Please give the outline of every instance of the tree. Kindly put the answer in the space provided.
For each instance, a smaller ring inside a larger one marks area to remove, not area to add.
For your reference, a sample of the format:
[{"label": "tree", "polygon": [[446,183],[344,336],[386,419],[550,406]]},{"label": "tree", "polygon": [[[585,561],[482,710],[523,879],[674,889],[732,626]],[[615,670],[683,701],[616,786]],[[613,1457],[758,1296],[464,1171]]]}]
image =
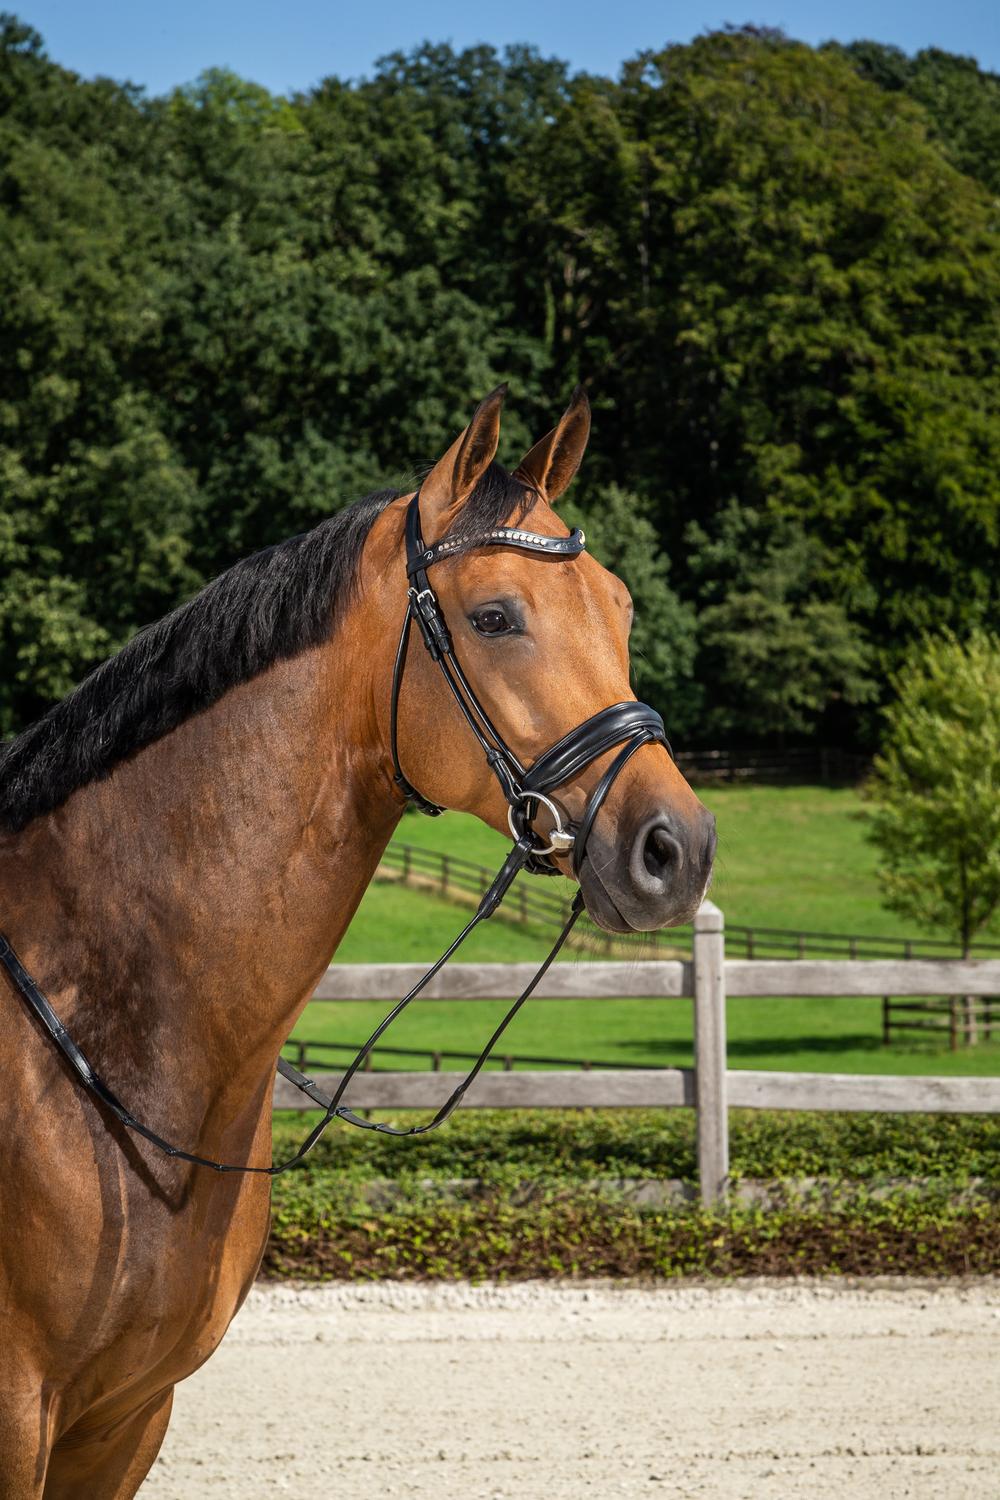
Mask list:
[{"label": "tree", "polygon": [[700,725],[703,734],[719,737],[780,738],[810,734],[830,708],[841,701],[858,707],[874,698],[876,689],[870,673],[872,651],[842,605],[822,588],[823,548],[795,522],[731,503],[719,515],[710,533],[694,522],[687,529],[688,563],[699,606],[697,625],[699,681],[711,684]]},{"label": "tree", "polygon": [[70,689],[87,668],[126,640],[139,625],[165,612],[201,581],[188,565],[189,539],[195,496],[190,474],[158,423],[155,395],[142,390],[144,350],[159,336],[155,214],[150,213],[132,155],[142,134],[140,113],[130,93],[106,82],[88,85],[48,63],[34,34],[0,16],[0,414],[0,734],[15,729]]},{"label": "tree", "polygon": [[825,45],[829,50],[843,52],[861,74],[889,92],[902,91],[922,105],[933,123],[933,132],[955,164],[967,175],[976,178],[995,193],[1000,190],[1000,75],[980,69],[973,58],[954,55],[935,48],[923,50],[911,58],[894,46],[861,40],[844,47],[832,42]]},{"label": "tree", "polygon": [[895,699],[886,712],[887,733],[868,789],[872,802],[870,836],[882,858],[879,875],[886,904],[898,914],[954,932],[966,957],[975,934],[989,923],[1000,907],[1000,637],[977,630],[964,643],[951,633],[926,638],[894,678]]},{"label": "tree", "polygon": [[569,503],[560,507],[560,513],[568,526],[580,526],[587,534],[589,551],[626,583],[633,597],[635,616],[629,644],[636,694],[662,711],[669,738],[689,735],[698,723],[702,689],[694,680],[695,620],[693,608],[681,601],[669,582],[670,562],[659,546],[657,534],[642,498],[612,483],[591,496],[585,505]]},{"label": "tree", "polygon": [[[945,624],[963,632],[989,619],[998,602],[1000,532],[1000,371],[996,359],[1000,297],[1000,229],[990,194],[950,162],[922,105],[861,78],[844,55],[814,51],[777,34],[744,31],[709,35],[629,62],[619,83],[577,79],[551,139],[538,143],[533,200],[516,210],[529,226],[548,225],[544,255],[557,322],[556,367],[592,378],[601,444],[588,475],[627,483],[652,498],[660,537],[678,536],[689,521],[709,522],[731,501],[792,517],[823,543],[825,580],[889,662],[917,635]],[[674,584],[688,595],[684,565],[677,561]]]},{"label": "tree", "polygon": [[577,380],[587,382],[596,416],[577,496],[601,553],[626,576],[636,600],[637,684],[685,735],[817,733],[838,721],[841,735],[868,730],[867,690],[923,631],[982,627],[1000,604],[1000,232],[995,206],[998,79],[941,52],[907,57],[874,44],[813,50],[772,31],[724,31],[635,59],[617,80],[578,74],[529,48],[427,46],[386,58],[358,84],[333,79],[287,99],[220,69],[158,100],[108,79],[86,82],[49,59],[34,30],[0,13],[0,734],[17,727],[106,652],[241,554],[311,525],[369,488],[411,481],[466,415],[469,397],[507,378],[518,396],[505,420],[505,456],[524,451]]}]

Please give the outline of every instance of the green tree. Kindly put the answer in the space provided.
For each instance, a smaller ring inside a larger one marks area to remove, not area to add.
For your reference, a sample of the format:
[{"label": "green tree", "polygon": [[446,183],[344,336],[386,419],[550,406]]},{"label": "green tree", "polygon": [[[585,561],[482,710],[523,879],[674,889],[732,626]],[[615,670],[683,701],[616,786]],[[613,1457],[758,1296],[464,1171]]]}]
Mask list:
[{"label": "green tree", "polygon": [[[914,636],[945,623],[965,631],[997,609],[1000,572],[1000,229],[990,194],[954,166],[930,134],[927,112],[903,92],[888,92],[861,77],[843,55],[816,52],[773,33],[715,33],[630,62],[618,87],[600,79],[576,80],[550,140],[541,141],[522,215],[539,236],[548,224],[544,257],[557,329],[553,356],[562,370],[592,374],[601,446],[591,475],[626,480],[654,500],[661,536],[678,536],[690,520],[706,523],[731,500],[798,519],[823,544],[825,576],[853,617],[890,660]],[[675,585],[688,592],[682,559],[675,560]]]},{"label": "green tree", "polygon": [[1000,191],[1000,75],[981,69],[973,58],[951,54],[936,48],[924,49],[911,58],[894,46],[861,40],[842,49],[838,44],[827,44],[832,51],[843,51],[862,77],[870,79],[888,92],[903,92],[923,106],[931,123],[932,132],[959,170],[986,185],[993,193]]},{"label": "green tree", "polygon": [[140,624],[163,613],[199,580],[187,562],[195,495],[190,474],[159,425],[156,397],[143,391],[144,355],[159,333],[156,221],[143,192],[136,141],[143,124],[133,94],[108,83],[88,85],[48,63],[36,34],[0,18],[0,344],[4,356],[0,363],[0,734],[15,728],[68,690],[84,671],[126,639]]},{"label": "green tree", "polygon": [[[963,59],[874,48],[812,50],[772,32],[722,32],[636,59],[618,80],[578,75],[529,48],[427,46],[383,59],[370,78],[284,98],[219,68],[160,100],[106,80],[86,83],[48,58],[38,34],[7,14],[0,32],[0,733],[38,711],[96,658],[242,553],[311,524],[367,488],[411,480],[466,416],[470,394],[510,378],[518,395],[504,423],[507,456],[528,447],[576,379],[589,383],[595,432],[578,494],[593,535],[630,582],[637,606],[638,683],[688,735],[806,733],[866,726],[867,645],[880,675],[922,630],[982,624],[1000,604],[1000,233],[995,208],[996,81]],[[722,559],[738,502],[753,569],[732,575]],[[605,512],[632,529],[625,540],[601,523]]]},{"label": "green tree", "polygon": [[821,590],[822,548],[795,523],[731,503],[719,515],[711,533],[693,522],[687,530],[688,564],[697,592],[698,677],[711,688],[699,726],[703,734],[732,738],[741,735],[760,740],[808,735],[837,703],[863,705],[876,695],[870,671],[871,651],[842,605]]},{"label": "green tree", "polygon": [[680,599],[669,583],[670,562],[660,549],[657,534],[641,497],[613,483],[592,494],[585,504],[569,503],[559,508],[566,525],[583,527],[591,553],[625,582],[633,597],[635,616],[629,644],[636,695],[657,707],[664,716],[669,736],[689,735],[698,723],[702,690],[693,677],[696,643],[694,610]]},{"label": "green tree", "polygon": [[886,713],[887,733],[869,786],[872,808],[870,835],[882,858],[880,876],[886,904],[899,915],[946,928],[957,936],[965,956],[976,934],[990,922],[1000,907],[1000,637],[977,630],[964,643],[950,633],[926,638],[894,679],[895,698]]}]

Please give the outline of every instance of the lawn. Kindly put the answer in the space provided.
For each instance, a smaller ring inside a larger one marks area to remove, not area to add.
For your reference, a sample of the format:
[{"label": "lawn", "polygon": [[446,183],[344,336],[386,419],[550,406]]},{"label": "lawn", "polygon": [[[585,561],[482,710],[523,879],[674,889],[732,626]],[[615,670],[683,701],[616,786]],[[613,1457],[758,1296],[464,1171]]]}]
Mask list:
[{"label": "lawn", "polygon": [[[730,923],[877,936],[953,937],[941,929],[918,930],[882,905],[876,875],[877,853],[865,838],[866,807],[857,789],[805,786],[717,786],[699,789],[699,794],[718,819],[719,847],[711,895]],[[398,829],[394,840],[460,856],[493,869],[499,865],[510,841],[467,814],[451,813],[436,819],[407,813]],[[1000,942],[1000,921],[987,936]],[[365,900],[376,906],[382,898],[374,891]],[[538,877],[521,877],[536,883]]]},{"label": "lawn", "polygon": [[[878,935],[913,934],[879,904],[874,852],[864,840],[864,808],[857,791],[820,787],[716,787],[702,794],[719,819],[720,850],[713,896],[730,922]],[[879,999],[735,999],[729,1003],[729,1055],[731,1067],[881,1073],[993,1074],[1000,1071],[1000,1042],[950,1053],[943,1041],[914,1035],[882,1046]],[[503,1045],[507,1053],[648,1065],[691,1064],[691,1007],[688,1001],[531,1002],[519,1015]],[[467,910],[430,893],[377,881],[368,892],[337,955],[338,962],[433,961],[454,936]],[[490,1003],[417,1001],[395,1026],[392,1038],[398,1046],[474,1051],[481,1045],[502,1008]],[[454,813],[440,819],[406,816],[396,840],[448,852],[495,868],[509,842],[468,816]],[[495,918],[477,930],[459,956],[469,962],[541,959],[552,936]],[[383,1006],[314,1001],[307,1009],[293,1034],[311,1039],[361,1042],[381,1015]]]}]

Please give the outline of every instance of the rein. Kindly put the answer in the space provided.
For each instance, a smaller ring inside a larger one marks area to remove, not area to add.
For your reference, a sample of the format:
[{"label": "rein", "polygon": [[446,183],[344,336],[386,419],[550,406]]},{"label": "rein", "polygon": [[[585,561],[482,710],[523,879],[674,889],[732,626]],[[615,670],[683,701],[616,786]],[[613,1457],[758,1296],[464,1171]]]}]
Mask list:
[{"label": "rein", "polygon": [[[561,873],[549,856],[572,853],[572,870],[578,876],[593,823],[620,771],[643,745],[660,743],[672,754],[660,715],[651,706],[633,701],[610,705],[576,727],[524,768],[491,720],[458,662],[444,616],[426,570],[448,556],[483,546],[512,547],[555,560],[574,559],[585,549],[585,536],[578,528],[567,537],[546,536],[518,528],[498,527],[475,537],[446,539],[427,547],[421,536],[418,491],[406,512],[407,607],[394,663],[390,707],[390,745],[396,786],[417,809],[434,817],[446,810],[422,796],[401,770],[397,741],[398,703],[414,623],[504,793],[514,845],[468,923],[440,957],[380,1022],[343,1074],[331,1098],[283,1058],[278,1058],[277,1071],[325,1112],[291,1158],[265,1167],[220,1162],[175,1146],[137,1119],[100,1077],[1,933],[0,960],[25,1004],[70,1065],[82,1085],[124,1125],[170,1157],[219,1172],[276,1176],[302,1161],[335,1118],[356,1127],[394,1136],[417,1136],[436,1129],[453,1113],[493,1052],[501,1036],[538,985],[566,941],[584,906],[582,892],[577,891],[568,917],[546,958],[502,1019],[473,1066],[429,1122],[405,1129],[360,1117],[341,1101],[353,1078],[385,1031],[449,960],[477,925],[495,913],[520,869],[548,876]],[[578,824],[564,824],[558,804],[549,795],[608,751],[619,750],[590,795]],[[543,805],[555,821],[547,842],[531,825]]]}]

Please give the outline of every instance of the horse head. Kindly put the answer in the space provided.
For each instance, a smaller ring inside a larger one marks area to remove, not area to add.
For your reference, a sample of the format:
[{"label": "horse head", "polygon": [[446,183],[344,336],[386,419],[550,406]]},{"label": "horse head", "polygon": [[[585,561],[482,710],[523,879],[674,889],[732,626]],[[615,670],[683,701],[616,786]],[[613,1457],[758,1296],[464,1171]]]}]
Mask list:
[{"label": "horse head", "polygon": [[[554,508],[579,468],[590,431],[590,405],[580,389],[553,430],[534,445],[511,473],[495,463],[505,386],[483,399],[468,425],[413,493],[394,501],[386,518],[395,558],[379,557],[380,597],[395,631],[407,591],[416,623],[426,596],[445,633],[435,644],[436,620],[421,624],[429,650],[409,649],[404,626],[403,669],[397,672],[395,733],[383,714],[382,735],[394,740],[399,785],[421,804],[466,810],[502,832],[518,831],[510,780],[542,763],[546,753],[616,704],[623,708],[614,724],[631,722],[623,706],[636,703],[629,681],[629,633],[634,609],[626,586],[584,549],[580,532],[571,537]],[[645,931],[690,920],[709,883],[716,841],[714,821],[675,765],[663,736],[648,737],[657,716],[645,709],[647,734],[638,742],[620,737],[581,767],[578,756],[567,756],[568,775],[534,801],[521,792],[540,840],[559,833],[547,857],[556,869],[579,880],[589,913],[603,928],[618,932]],[[586,846],[574,848],[564,830],[586,830]],[[459,691],[448,680],[448,669],[458,673]],[[503,751],[513,769],[505,781]]]}]

